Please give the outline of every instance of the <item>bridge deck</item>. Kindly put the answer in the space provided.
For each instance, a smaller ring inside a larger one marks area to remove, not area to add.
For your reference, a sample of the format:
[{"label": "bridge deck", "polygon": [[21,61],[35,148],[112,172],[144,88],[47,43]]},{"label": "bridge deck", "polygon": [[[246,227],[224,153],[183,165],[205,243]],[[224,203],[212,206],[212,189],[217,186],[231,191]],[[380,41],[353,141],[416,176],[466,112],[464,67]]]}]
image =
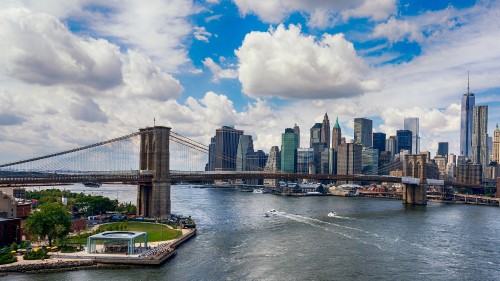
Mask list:
[{"label": "bridge deck", "polygon": [[[349,181],[401,183],[403,179],[399,177],[372,175],[343,175],[321,174],[305,174],[251,171],[247,172],[224,171],[206,172],[191,172],[171,171],[170,176],[170,182],[174,183],[183,182],[197,182],[219,180],[254,179],[275,179],[287,181],[295,181],[299,179],[325,180],[338,181]],[[12,175],[0,177],[0,185],[7,186],[12,185],[33,184],[56,183],[72,183],[94,181],[105,183],[119,182],[126,183],[132,183],[151,182],[153,179],[153,171],[145,170],[143,171],[97,172],[72,174],[66,173],[44,173],[24,174],[17,176]],[[440,185],[477,188],[479,186],[447,181],[439,181]]]}]

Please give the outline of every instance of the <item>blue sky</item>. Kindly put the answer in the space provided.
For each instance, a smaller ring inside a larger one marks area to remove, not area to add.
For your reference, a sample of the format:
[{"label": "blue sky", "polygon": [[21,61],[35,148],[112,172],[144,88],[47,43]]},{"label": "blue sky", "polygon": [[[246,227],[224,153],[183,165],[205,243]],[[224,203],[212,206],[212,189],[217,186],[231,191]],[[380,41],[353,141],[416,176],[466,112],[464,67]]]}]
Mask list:
[{"label": "blue sky", "polygon": [[281,132],[297,123],[302,128],[302,143],[308,143],[308,130],[328,112],[332,124],[337,115],[347,139],[352,138],[353,119],[358,116],[374,119],[374,130],[392,135],[403,126],[403,117],[420,117],[421,148],[435,153],[438,142],[449,141],[451,152],[458,152],[460,108],[461,95],[466,91],[468,70],[471,88],[476,94],[476,104],[489,104],[489,135],[500,120],[500,24],[497,19],[500,8],[498,1],[294,0],[183,0],[150,0],[146,6],[142,1],[110,1],[82,0],[60,2],[48,1],[8,0],[0,4],[0,49],[0,155],[12,160],[65,149],[119,136],[152,124],[153,119],[203,143],[208,143],[216,128],[230,123],[253,136],[256,148],[268,151],[272,145],[279,145]]}]

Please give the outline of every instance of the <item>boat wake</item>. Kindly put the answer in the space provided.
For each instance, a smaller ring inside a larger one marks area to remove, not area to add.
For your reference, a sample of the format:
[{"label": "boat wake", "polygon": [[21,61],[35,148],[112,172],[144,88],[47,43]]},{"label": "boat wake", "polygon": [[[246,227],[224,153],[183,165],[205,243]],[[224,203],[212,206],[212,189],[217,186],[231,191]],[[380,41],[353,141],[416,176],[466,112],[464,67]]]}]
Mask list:
[{"label": "boat wake", "polygon": [[[376,237],[381,237],[377,235],[359,228],[351,227],[329,222],[327,222],[317,219],[299,215],[294,214],[290,214],[283,212],[276,212],[275,215],[289,219],[312,226],[344,237],[349,239],[356,240],[364,244],[374,246],[381,250],[384,250],[379,244],[366,241],[354,233],[359,232],[366,234],[372,235]],[[350,233],[346,231],[352,231]],[[334,227],[338,229],[334,229]]]}]

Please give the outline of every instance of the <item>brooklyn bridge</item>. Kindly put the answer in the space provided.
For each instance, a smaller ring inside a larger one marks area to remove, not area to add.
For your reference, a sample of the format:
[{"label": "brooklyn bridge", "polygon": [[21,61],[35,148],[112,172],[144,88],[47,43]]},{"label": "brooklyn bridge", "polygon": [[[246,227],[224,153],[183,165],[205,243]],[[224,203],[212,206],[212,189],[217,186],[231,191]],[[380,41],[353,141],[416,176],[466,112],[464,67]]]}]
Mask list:
[{"label": "brooklyn bridge", "polygon": [[95,182],[104,183],[122,183],[137,185],[137,209],[138,215],[155,217],[170,214],[170,189],[172,184],[183,182],[205,182],[217,180],[246,179],[270,179],[289,180],[306,179],[336,181],[371,182],[376,183],[380,182],[401,183],[403,187],[403,203],[419,205],[426,205],[426,189],[428,185],[462,186],[471,187],[460,183],[428,179],[425,165],[426,161],[425,155],[407,155],[404,162],[394,163],[379,169],[379,174],[395,168],[403,169],[403,177],[398,177],[376,174],[343,175],[323,174],[306,174],[286,173],[262,169],[255,171],[203,171],[208,155],[208,146],[174,132],[169,127],[155,126],[141,129],[136,132],[120,137],[73,149],[0,165],[0,186],[15,186],[45,184]]}]

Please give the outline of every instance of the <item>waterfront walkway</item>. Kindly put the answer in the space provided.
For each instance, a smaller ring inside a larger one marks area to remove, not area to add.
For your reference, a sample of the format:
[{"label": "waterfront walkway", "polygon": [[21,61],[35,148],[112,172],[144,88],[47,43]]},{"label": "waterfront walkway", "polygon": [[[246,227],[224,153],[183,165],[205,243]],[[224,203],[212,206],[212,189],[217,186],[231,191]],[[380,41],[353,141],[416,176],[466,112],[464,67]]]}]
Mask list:
[{"label": "waterfront walkway", "polygon": [[131,255],[123,253],[113,253],[89,254],[85,251],[70,253],[62,253],[58,252],[50,253],[51,258],[42,260],[24,260],[22,256],[18,256],[18,261],[10,264],[0,265],[0,275],[15,272],[32,272],[57,269],[64,270],[72,270],[80,268],[88,268],[105,264],[110,264],[128,266],[153,265],[158,265],[163,263],[170,258],[176,255],[176,248],[191,238],[196,235],[196,228],[191,229],[182,229],[182,236],[176,239],[154,242],[150,242],[148,249],[144,248],[138,253]]}]

